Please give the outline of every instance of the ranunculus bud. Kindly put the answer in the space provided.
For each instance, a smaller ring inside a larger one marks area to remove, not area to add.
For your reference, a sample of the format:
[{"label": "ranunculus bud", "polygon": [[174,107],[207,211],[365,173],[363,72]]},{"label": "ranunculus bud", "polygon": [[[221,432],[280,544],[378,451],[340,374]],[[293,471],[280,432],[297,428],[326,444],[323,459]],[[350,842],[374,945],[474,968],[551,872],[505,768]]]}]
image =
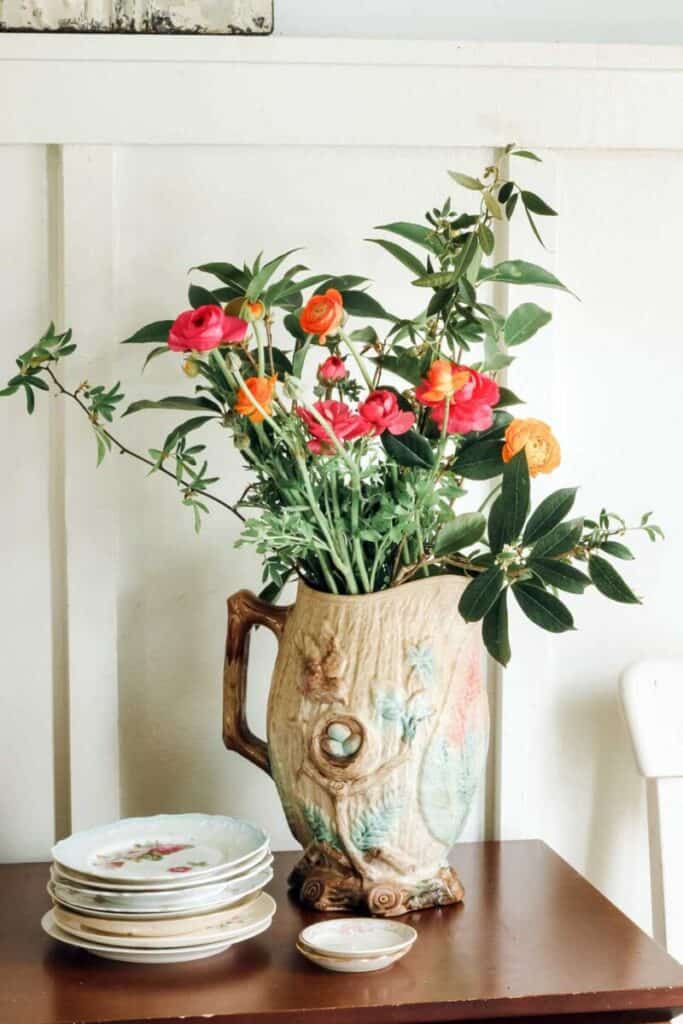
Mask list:
[{"label": "ranunculus bud", "polygon": [[329,386],[348,377],[348,372],[343,358],[331,354],[318,368],[318,378],[321,384]]},{"label": "ranunculus bud", "polygon": [[250,446],[250,439],[246,433],[239,431],[235,431],[233,435],[233,439],[236,450],[242,451],[247,450]]},{"label": "ranunculus bud", "polygon": [[188,377],[193,378],[199,374],[199,363],[191,356],[183,361],[182,368],[183,371]]},{"label": "ranunculus bud", "polygon": [[244,318],[249,322],[257,321],[262,319],[265,313],[265,307],[262,301],[259,300],[246,302],[243,314]]}]

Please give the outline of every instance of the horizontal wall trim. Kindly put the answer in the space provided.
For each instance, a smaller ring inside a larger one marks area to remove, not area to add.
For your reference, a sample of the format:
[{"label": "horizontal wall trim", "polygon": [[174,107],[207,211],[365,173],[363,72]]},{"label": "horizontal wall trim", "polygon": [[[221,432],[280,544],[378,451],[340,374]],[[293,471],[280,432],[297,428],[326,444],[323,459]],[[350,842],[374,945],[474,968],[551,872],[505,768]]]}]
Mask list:
[{"label": "horizontal wall trim", "polygon": [[467,44],[427,41],[197,38],[193,39],[0,35],[0,94],[12,99],[0,108],[0,143],[399,146],[411,147],[496,146],[515,138],[539,148],[624,149],[683,149],[683,47],[654,47]]}]

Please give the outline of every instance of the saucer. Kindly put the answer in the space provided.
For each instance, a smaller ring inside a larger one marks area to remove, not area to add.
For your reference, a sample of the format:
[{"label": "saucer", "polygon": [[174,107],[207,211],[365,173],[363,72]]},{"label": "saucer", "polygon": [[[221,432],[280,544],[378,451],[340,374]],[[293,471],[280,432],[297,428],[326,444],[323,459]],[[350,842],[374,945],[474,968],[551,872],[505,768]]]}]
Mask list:
[{"label": "saucer", "polygon": [[315,955],[340,959],[351,959],[393,956],[408,950],[417,939],[417,932],[410,926],[396,921],[372,918],[339,918],[310,925],[301,931],[298,938],[299,944]]}]

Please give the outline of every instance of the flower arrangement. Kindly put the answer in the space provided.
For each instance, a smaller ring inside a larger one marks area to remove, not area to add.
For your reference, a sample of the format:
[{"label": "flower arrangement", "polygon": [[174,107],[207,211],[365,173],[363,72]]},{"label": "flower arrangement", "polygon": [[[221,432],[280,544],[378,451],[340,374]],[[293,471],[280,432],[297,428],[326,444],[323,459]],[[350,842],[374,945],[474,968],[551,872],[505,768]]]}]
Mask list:
[{"label": "flower arrangement", "polygon": [[[550,321],[551,313],[527,301],[505,316],[480,294],[488,283],[567,289],[553,274],[521,259],[493,263],[495,225],[522,209],[540,242],[537,218],[556,215],[543,199],[502,175],[502,160],[477,178],[451,171],[451,177],[480,200],[476,212],[458,212],[449,200],[426,214],[425,223],[395,222],[379,228],[387,237],[369,239],[407,268],[421,302],[414,318],[395,317],[368,293],[366,277],[308,272],[300,263],[283,268],[296,250],[249,266],[217,261],[193,268],[212,278],[214,286],[190,285],[190,308],[172,321],[156,321],[140,329],[124,344],[151,345],[144,366],[168,353],[182,353],[182,371],[194,383],[192,393],[132,402],[123,415],[155,408],[188,413],[157,448],[138,454],[113,435],[109,426],[124,396],[118,383],[109,389],[83,382],[71,392],[54,373],[58,363],[76,350],[69,330],[59,335],[52,325],[40,341],[17,359],[18,371],[1,394],[24,393],[30,414],[38,391],[56,390],[78,404],[95,432],[98,466],[111,448],[133,456],[175,481],[198,529],[211,501],[243,520],[239,545],[252,544],[264,559],[264,597],[273,600],[289,579],[298,576],[312,587],[344,596],[370,593],[430,575],[455,573],[471,578],[458,607],[465,620],[483,620],[483,639],[491,655],[504,665],[510,658],[506,607],[510,593],[531,621],[552,633],[573,629],[573,617],[557,591],[580,595],[590,584],[612,600],[633,604],[639,600],[608,559],[633,557],[621,539],[628,529],[642,530],[653,540],[662,533],[646,513],[634,527],[603,509],[595,518],[570,517],[577,488],[558,489],[530,511],[530,478],[553,472],[561,461],[560,445],[548,423],[509,412],[522,401],[499,381],[517,349]],[[231,504],[211,490],[218,478],[210,475],[198,432],[207,427],[227,430],[253,479],[237,503]],[[491,491],[477,509],[461,511],[470,481],[492,481]],[[539,159],[531,152],[507,145],[503,155],[512,161]]]}]

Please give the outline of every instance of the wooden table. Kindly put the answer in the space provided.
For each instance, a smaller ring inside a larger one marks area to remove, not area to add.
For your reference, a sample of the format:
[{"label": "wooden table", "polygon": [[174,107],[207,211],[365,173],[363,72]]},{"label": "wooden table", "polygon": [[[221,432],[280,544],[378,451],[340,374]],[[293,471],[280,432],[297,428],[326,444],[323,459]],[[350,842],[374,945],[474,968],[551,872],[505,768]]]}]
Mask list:
[{"label": "wooden table", "polygon": [[464,906],[424,911],[402,918],[415,926],[420,934],[412,953],[391,968],[376,974],[347,975],[324,972],[305,961],[294,949],[294,940],[302,925],[323,916],[302,911],[286,895],[286,876],[296,856],[276,854],[276,876],[271,888],[280,906],[270,931],[214,958],[179,965],[147,966],[108,962],[50,940],[40,931],[39,919],[50,904],[45,889],[47,864],[19,864],[0,867],[0,1024],[93,1024],[97,1022],[181,1022],[190,1024],[372,1024],[445,1021],[484,1021],[643,1022],[669,1020],[673,1009],[683,1006],[683,969],[542,842],[524,841],[460,845],[453,856],[467,891]]}]

